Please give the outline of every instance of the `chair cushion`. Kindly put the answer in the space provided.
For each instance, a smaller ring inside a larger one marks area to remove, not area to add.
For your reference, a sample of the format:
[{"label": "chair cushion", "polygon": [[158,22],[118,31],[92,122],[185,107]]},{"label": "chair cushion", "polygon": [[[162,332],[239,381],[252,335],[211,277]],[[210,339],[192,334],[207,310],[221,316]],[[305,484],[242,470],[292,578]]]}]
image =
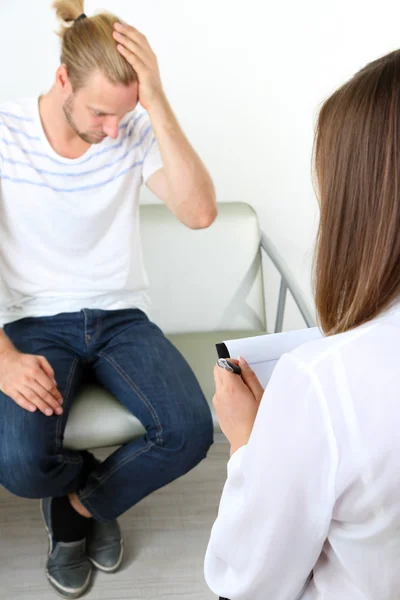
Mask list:
[{"label": "chair cushion", "polygon": [[[66,429],[64,444],[66,448],[77,450],[91,449],[121,445],[144,434],[144,429],[141,423],[117,400],[101,386],[91,384],[83,386],[71,408]],[[215,429],[219,429],[212,405],[212,400],[214,393],[213,369],[217,358],[215,344],[225,340],[265,334],[265,331],[230,331],[176,334],[167,336],[170,340],[186,359],[193,370],[212,409]]]}]

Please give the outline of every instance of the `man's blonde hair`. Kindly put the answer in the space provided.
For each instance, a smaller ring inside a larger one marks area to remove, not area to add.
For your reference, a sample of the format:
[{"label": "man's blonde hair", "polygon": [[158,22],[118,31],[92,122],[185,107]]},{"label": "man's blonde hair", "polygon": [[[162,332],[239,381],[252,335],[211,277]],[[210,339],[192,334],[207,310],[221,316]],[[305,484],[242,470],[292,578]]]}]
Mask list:
[{"label": "man's blonde hair", "polygon": [[84,13],[84,0],[57,0],[53,4],[57,17],[61,23],[61,27],[58,33],[62,40],[61,63],[65,65],[74,91],[84,86],[92,71],[99,70],[114,84],[120,83],[127,85],[138,80],[135,70],[117,50],[117,44],[113,37],[114,24],[121,21],[117,16],[104,12],[76,21],[78,17]]}]

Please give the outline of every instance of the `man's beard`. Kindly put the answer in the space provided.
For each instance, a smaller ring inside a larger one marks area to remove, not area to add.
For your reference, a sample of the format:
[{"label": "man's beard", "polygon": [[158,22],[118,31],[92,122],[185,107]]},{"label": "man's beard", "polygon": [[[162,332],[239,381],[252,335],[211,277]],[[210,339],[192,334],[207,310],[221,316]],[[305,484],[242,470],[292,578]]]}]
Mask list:
[{"label": "man's beard", "polygon": [[74,102],[73,101],[73,95],[71,94],[67,99],[63,106],[63,111],[67,121],[70,126],[73,130],[81,139],[87,143],[92,144],[96,144],[101,142],[105,138],[101,138],[97,135],[89,132],[81,132],[78,128],[75,123],[72,115]]}]

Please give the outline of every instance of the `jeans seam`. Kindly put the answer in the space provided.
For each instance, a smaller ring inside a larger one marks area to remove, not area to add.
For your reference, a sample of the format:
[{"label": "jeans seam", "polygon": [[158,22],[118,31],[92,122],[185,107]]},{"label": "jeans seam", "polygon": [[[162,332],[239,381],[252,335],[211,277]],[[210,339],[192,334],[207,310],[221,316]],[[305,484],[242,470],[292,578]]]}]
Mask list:
[{"label": "jeans seam", "polygon": [[87,334],[88,326],[88,319],[86,311],[86,309],[82,309],[84,321],[83,328],[83,335],[85,343],[86,348],[88,344],[88,332]]},{"label": "jeans seam", "polygon": [[151,449],[155,445],[154,442],[148,442],[146,445],[131,455],[128,455],[125,459],[120,462],[112,469],[99,478],[96,486],[92,487],[85,491],[80,491],[78,494],[78,498],[83,501],[87,501],[87,498],[91,495],[96,492],[98,488],[102,485],[116,472],[122,467],[137,457]]},{"label": "jeans seam", "polygon": [[163,436],[162,438],[163,429],[159,419],[157,413],[151,403],[147,399],[140,391],[136,385],[120,366],[113,359],[100,351],[99,356],[103,358],[121,375],[133,392],[135,392],[142,401],[146,406],[150,412],[156,425],[157,429],[156,437],[157,443],[162,444],[163,442]]},{"label": "jeans seam", "polygon": [[[64,396],[64,405],[66,406],[68,403],[70,390],[71,388],[73,376],[75,373],[78,362],[79,362],[77,358],[75,358],[72,364],[68,378]],[[59,417],[56,428],[56,453],[60,452],[61,448],[61,442],[62,434],[61,429],[63,418]]]},{"label": "jeans seam", "polygon": [[102,316],[100,312],[98,315],[97,321],[96,334],[97,340],[100,336],[100,335],[102,328]]}]

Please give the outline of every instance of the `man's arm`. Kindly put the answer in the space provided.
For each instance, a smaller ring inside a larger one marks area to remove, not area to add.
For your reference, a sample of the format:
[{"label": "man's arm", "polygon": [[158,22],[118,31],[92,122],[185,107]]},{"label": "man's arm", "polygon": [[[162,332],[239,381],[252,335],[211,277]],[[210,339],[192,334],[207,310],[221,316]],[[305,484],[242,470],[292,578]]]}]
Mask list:
[{"label": "man's arm", "polygon": [[[55,413],[61,415],[63,411],[62,406],[63,400],[56,383],[54,370],[44,356],[29,355],[19,351],[14,345],[0,324],[0,391],[22,408],[31,412],[36,412],[38,408],[44,415],[51,416]],[[7,302],[7,289],[0,272],[0,306],[3,300]],[[0,184],[3,177],[2,151],[0,147]]]},{"label": "man's arm", "polygon": [[164,164],[163,168],[148,178],[147,187],[158,196],[184,224],[193,229],[209,227],[217,216],[216,197],[212,181],[204,165],[192,147],[182,131],[164,93],[159,72],[157,59],[144,35],[131,26],[115,23],[114,39],[118,42],[117,48],[138,74],[139,82],[139,102],[148,112]]},{"label": "man's arm", "polygon": [[205,228],[211,225],[217,215],[216,199],[214,186],[208,171],[182,131],[164,93],[148,112],[163,161],[163,168],[152,175],[147,182],[148,188],[164,202],[176,216],[180,220],[189,227],[195,229]]}]

